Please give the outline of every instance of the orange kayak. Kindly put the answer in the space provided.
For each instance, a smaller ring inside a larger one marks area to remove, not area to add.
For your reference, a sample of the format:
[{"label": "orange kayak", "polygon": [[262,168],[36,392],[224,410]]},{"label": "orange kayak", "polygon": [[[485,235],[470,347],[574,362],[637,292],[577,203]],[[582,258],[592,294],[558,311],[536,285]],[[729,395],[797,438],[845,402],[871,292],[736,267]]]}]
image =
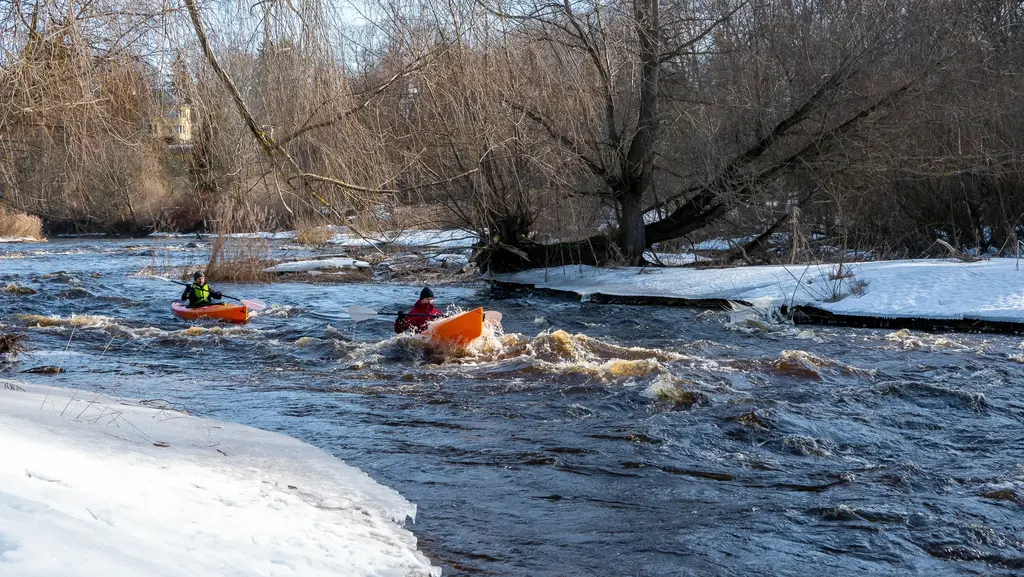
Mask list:
[{"label": "orange kayak", "polygon": [[190,308],[181,302],[176,301],[171,304],[172,311],[175,315],[186,320],[213,319],[236,323],[244,323],[248,320],[249,314],[249,308],[244,304],[229,304],[223,303],[200,307]]},{"label": "orange kayak", "polygon": [[432,323],[422,335],[428,339],[432,345],[449,347],[466,345],[483,334],[484,326],[484,308],[477,308],[452,317],[444,318]]}]

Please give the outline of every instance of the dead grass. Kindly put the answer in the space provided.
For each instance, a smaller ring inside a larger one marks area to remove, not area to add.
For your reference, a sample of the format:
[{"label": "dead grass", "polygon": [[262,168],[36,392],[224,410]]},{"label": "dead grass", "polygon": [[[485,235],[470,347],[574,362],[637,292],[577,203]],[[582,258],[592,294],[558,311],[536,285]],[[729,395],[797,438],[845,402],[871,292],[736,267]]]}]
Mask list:
[{"label": "dead grass", "polygon": [[258,239],[246,239],[230,238],[222,234],[212,242],[210,259],[205,268],[206,279],[211,282],[219,281],[234,282],[268,282],[273,280],[274,274],[262,271],[275,263],[268,258],[270,247],[266,241]]},{"label": "dead grass", "polygon": [[309,246],[324,246],[327,242],[333,238],[334,234],[330,227],[323,220],[308,219],[295,222],[296,236],[296,243]]},{"label": "dead grass", "polygon": [[0,237],[29,238],[40,240],[45,240],[42,230],[42,222],[40,218],[23,213],[10,210],[0,205]]}]

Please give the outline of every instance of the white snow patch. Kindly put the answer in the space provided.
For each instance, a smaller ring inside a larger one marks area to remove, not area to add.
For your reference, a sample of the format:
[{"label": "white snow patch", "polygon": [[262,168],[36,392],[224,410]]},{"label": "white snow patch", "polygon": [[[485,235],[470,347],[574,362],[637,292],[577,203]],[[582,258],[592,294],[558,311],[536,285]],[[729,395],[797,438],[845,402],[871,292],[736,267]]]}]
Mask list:
[{"label": "white snow patch", "polygon": [[3,381],[0,391],[0,565],[4,576],[94,577],[101,575],[190,576],[302,575],[307,576],[438,576],[442,573],[417,550],[415,536],[398,524],[415,515],[415,507],[394,491],[318,449],[287,436],[239,425],[192,417],[178,412],[132,404],[92,393]]},{"label": "white snow patch", "polygon": [[724,251],[729,250],[738,245],[742,245],[752,240],[752,237],[739,237],[741,238],[728,239],[722,238],[705,240],[694,245],[692,250],[709,251]]},{"label": "white snow patch", "polygon": [[371,266],[366,262],[350,258],[327,258],[316,260],[306,260],[283,263],[263,269],[264,272],[274,272],[278,273],[295,272],[307,272],[326,269],[351,269],[368,268]]},{"label": "white snow patch", "polygon": [[648,250],[644,254],[644,258],[649,261],[667,266],[682,266],[696,263],[697,262],[706,262],[711,260],[710,258],[697,255],[693,253],[672,253],[656,252]]},{"label": "white snow patch", "polygon": [[428,247],[450,249],[469,248],[479,241],[479,237],[474,233],[461,230],[449,230],[433,229],[431,230],[412,230],[389,232],[359,236],[349,232],[337,234],[329,243],[343,246],[360,247],[389,245],[407,247]]},{"label": "white snow patch", "polygon": [[728,299],[758,302],[759,306],[812,305],[837,314],[897,318],[964,319],[1012,322],[1024,322],[1024,271],[1018,271],[1015,260],[1006,258],[974,262],[938,260],[916,260],[869,262],[846,266],[848,278],[832,279],[838,272],[834,265],[763,266],[713,269],[625,268],[602,269],[584,266],[570,266],[485,276],[496,280],[578,293],[584,299],[595,293],[616,296],[655,296],[688,299]]}]

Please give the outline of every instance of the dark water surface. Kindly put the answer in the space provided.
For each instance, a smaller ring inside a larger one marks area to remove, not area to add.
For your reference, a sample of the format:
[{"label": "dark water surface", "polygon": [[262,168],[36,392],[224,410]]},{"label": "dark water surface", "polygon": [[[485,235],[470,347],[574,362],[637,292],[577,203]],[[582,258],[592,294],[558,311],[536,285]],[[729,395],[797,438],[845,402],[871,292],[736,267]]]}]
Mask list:
[{"label": "dark water surface", "polygon": [[[351,324],[343,312],[352,303],[383,309],[414,301],[419,288],[394,285],[216,285],[227,293],[262,298],[274,305],[245,327],[191,326],[170,316],[169,304],[180,288],[130,274],[148,265],[202,263],[208,245],[187,248],[184,240],[113,241],[79,239],[34,245],[0,245],[0,332],[25,332],[30,351],[0,376],[148,399],[164,399],[197,414],[279,431],[307,441],[368,472],[419,506],[414,530],[422,548],[449,575],[569,576],[740,575],[1024,575],[1024,347],[1020,338],[995,335],[950,335],[830,328],[731,326],[725,313],[681,308],[596,305],[521,294],[496,298],[485,286],[435,289],[439,302],[501,310],[506,335],[475,355],[445,359],[429,356],[413,339],[395,338],[387,321]],[[42,365],[61,366],[66,373],[51,375],[21,372]],[[38,294],[20,295],[2,288],[9,285],[33,288]]]}]

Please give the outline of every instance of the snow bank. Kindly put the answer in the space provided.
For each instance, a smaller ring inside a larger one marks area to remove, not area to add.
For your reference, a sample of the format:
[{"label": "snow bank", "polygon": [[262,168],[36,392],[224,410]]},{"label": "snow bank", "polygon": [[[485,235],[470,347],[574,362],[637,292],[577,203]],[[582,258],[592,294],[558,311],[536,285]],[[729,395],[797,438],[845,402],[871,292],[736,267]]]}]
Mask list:
[{"label": "snow bank", "polygon": [[769,302],[776,306],[811,305],[836,314],[891,318],[964,319],[1003,322],[1024,322],[1024,271],[1017,271],[1015,259],[992,259],[973,263],[939,260],[885,261],[852,264],[840,271],[833,265],[765,266],[716,269],[626,268],[603,269],[575,266],[525,271],[520,273],[486,276],[500,281],[578,293],[585,298],[594,294],[629,297],[662,297],[697,300],[718,299]]},{"label": "snow bank", "polygon": [[296,261],[283,263],[263,269],[263,272],[288,273],[289,272],[307,272],[325,269],[347,269],[368,268],[371,266],[366,262],[350,258],[329,258],[325,259]]},{"label": "snow bank", "polygon": [[168,576],[277,575],[416,576],[441,575],[416,548],[415,537],[397,523],[415,515],[415,507],[396,493],[316,448],[286,436],[239,425],[192,417],[173,411],[130,404],[91,393],[0,381],[0,573],[6,577],[59,575],[63,577],[111,575]]},{"label": "snow bank", "polygon": [[[279,232],[264,232],[242,233],[234,233],[223,235],[228,238],[245,239],[280,240],[290,240],[295,239],[297,235],[296,231],[283,231]],[[204,239],[217,237],[217,234],[207,233],[185,233],[163,232],[153,232],[147,236],[157,238],[194,238],[198,237]]]},{"label": "snow bank", "polygon": [[[347,226],[330,226],[334,236],[326,243],[347,247],[395,246],[400,247],[429,247],[441,249],[451,249],[470,248],[480,239],[475,233],[459,230],[432,229],[426,230],[412,230],[362,234],[354,234]],[[267,240],[294,240],[298,234],[294,231],[275,232],[238,233],[226,235],[231,238],[255,238]],[[156,238],[192,238],[199,237],[205,239],[217,236],[210,234],[154,232],[148,236]]]}]

